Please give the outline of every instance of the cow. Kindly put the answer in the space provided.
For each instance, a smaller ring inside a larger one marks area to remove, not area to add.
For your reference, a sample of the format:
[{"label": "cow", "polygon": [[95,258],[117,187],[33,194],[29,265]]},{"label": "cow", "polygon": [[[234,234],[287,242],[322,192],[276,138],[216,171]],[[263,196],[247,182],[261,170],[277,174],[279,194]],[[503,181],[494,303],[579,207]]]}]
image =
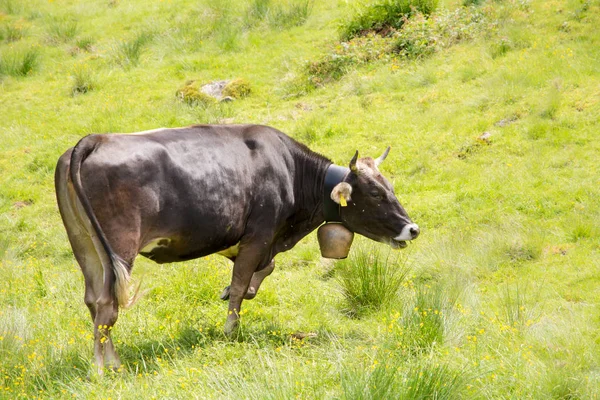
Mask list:
[{"label": "cow", "polygon": [[75,257],[84,275],[85,285],[84,301],[89,309],[94,325],[94,363],[101,374],[104,367],[119,368],[120,361],[109,334],[118,317],[119,307],[127,308],[137,299],[137,292],[130,296],[129,283],[135,257],[140,254],[158,263],[168,263],[189,260],[217,253],[234,261],[231,283],[220,296],[229,302],[228,313],[224,328],[226,335],[236,330],[243,299],[253,299],[263,281],[274,269],[274,255],[291,249],[300,240],[326,221],[337,221],[351,231],[396,248],[406,247],[406,242],[419,236],[419,228],[409,217],[394,194],[393,187],[377,168],[388,154],[389,148],[378,158],[359,158],[357,150],[347,167],[339,166],[278,130],[262,125],[196,125],[182,128],[159,129],[132,134],[94,134],[86,136],[59,158],[55,174],[55,186],[59,210]]}]

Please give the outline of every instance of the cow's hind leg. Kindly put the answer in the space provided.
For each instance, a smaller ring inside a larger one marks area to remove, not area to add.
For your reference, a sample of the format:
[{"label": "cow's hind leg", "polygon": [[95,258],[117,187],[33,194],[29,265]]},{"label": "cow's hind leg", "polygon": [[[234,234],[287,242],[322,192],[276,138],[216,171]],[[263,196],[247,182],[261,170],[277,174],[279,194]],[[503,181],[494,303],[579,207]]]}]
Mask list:
[{"label": "cow's hind leg", "polygon": [[[264,279],[272,273],[275,267],[275,263],[273,259],[266,267],[259,271],[254,272],[250,284],[246,293],[244,296],[244,299],[249,300],[253,299],[256,295]],[[223,300],[228,300],[230,292],[230,286],[227,286],[219,297]]]},{"label": "cow's hind leg", "polygon": [[[100,324],[112,327],[117,317],[112,318],[112,323],[110,323],[111,318],[106,317],[107,314],[102,297],[104,285],[104,270],[100,255],[98,254],[91,238],[82,235],[77,235],[75,239],[70,239],[74,254],[80,266],[84,276],[85,284],[85,288],[84,301],[90,312],[94,326],[94,358],[93,362],[101,374],[106,363],[118,368],[119,364],[119,360],[112,346],[109,334],[103,334],[99,328]],[[105,325],[104,321],[108,321]]]},{"label": "cow's hind leg", "polygon": [[[101,245],[95,238],[92,227],[75,194],[72,186],[68,184],[68,162],[71,152],[67,152],[59,160],[56,171],[55,180],[57,199],[60,213],[75,257],[84,275],[85,285],[84,301],[90,312],[94,327],[95,334],[94,355],[94,362],[101,374],[106,362],[115,367],[119,367],[119,359],[110,340],[109,330],[116,320],[117,314],[115,310],[111,308],[111,303],[107,306],[105,291],[105,274],[106,268],[110,268],[108,257],[103,250]],[[98,329],[101,325],[106,328]],[[106,330],[107,334],[102,333]]]}]

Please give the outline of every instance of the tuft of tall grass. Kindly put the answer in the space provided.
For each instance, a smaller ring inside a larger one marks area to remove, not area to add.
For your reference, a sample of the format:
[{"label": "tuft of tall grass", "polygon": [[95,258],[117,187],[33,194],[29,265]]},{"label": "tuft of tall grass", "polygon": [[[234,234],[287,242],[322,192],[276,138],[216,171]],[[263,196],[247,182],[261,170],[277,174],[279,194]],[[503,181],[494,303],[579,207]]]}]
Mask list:
[{"label": "tuft of tall grass", "polygon": [[352,19],[342,26],[340,34],[342,40],[349,40],[357,36],[363,35],[369,32],[374,32],[383,34],[392,29],[400,29],[403,25],[409,16],[415,12],[419,12],[425,15],[429,15],[435,11],[438,4],[438,0],[380,0],[365,7],[356,14]]},{"label": "tuft of tall grass", "polygon": [[415,290],[414,301],[405,303],[405,307],[402,316],[398,314],[388,327],[391,332],[390,340],[394,342],[395,346],[399,346],[413,353],[417,353],[428,350],[437,345],[441,346],[444,342],[446,331],[446,321],[453,305],[449,300],[444,286],[438,283],[431,285],[427,284],[418,286]]},{"label": "tuft of tall grass", "polygon": [[26,76],[33,72],[37,67],[39,63],[40,51],[36,46],[26,51],[20,51],[4,52],[0,53],[0,77],[7,75],[18,77]]},{"label": "tuft of tall grass", "polygon": [[371,310],[377,310],[384,306],[392,303],[397,297],[397,292],[409,271],[406,261],[398,256],[392,256],[390,249],[384,252],[377,247],[360,248],[348,259],[339,262],[339,281],[346,304],[348,313],[352,315],[358,315]]},{"label": "tuft of tall grass", "polygon": [[23,2],[19,0],[0,0],[0,10],[5,13],[8,14],[17,14],[23,11],[25,2]]},{"label": "tuft of tall grass", "polygon": [[95,41],[94,37],[88,36],[84,36],[79,38],[76,40],[76,46],[79,50],[88,52],[92,50],[92,46],[94,45]]},{"label": "tuft of tall grass", "polygon": [[538,304],[539,300],[539,287],[536,292],[531,286],[517,283],[513,286],[506,284],[500,295],[501,313],[499,317],[505,324],[505,329],[521,329],[529,327],[538,320],[540,313]]},{"label": "tuft of tall grass", "polygon": [[226,15],[217,19],[215,22],[213,34],[215,42],[219,48],[227,52],[239,49],[240,45],[240,40],[242,36],[242,29],[230,16]]},{"label": "tuft of tall grass", "polygon": [[49,24],[47,30],[49,41],[54,44],[62,43],[66,43],[72,39],[76,36],[79,29],[78,22],[74,19],[66,17],[53,19]]},{"label": "tuft of tall grass", "polygon": [[142,31],[129,40],[122,40],[113,47],[114,58],[117,64],[124,68],[128,68],[138,66],[142,55],[146,50],[152,40],[154,35],[148,32]]},{"label": "tuft of tall grass", "polygon": [[550,89],[548,93],[542,100],[540,115],[543,118],[550,119],[554,119],[560,107],[561,103],[561,93],[559,89],[553,85]]},{"label": "tuft of tall grass", "polygon": [[233,107],[231,102],[218,102],[220,103],[205,104],[198,107],[194,107],[189,110],[193,113],[195,119],[193,120],[199,123],[214,124],[220,124],[224,123],[235,115]]},{"label": "tuft of tall grass", "polygon": [[95,89],[96,85],[96,79],[93,72],[87,64],[76,64],[71,74],[71,76],[73,83],[71,89],[71,94],[74,96],[80,94],[84,94],[90,91]]},{"label": "tuft of tall grass", "polygon": [[271,0],[253,0],[249,5],[245,11],[244,18],[245,22],[247,26],[251,26],[255,25],[260,22],[266,20],[271,10]]},{"label": "tuft of tall grass", "polygon": [[271,0],[253,0],[246,10],[244,16],[245,26],[252,27],[264,21],[266,21],[271,28],[282,29],[303,25],[307,20],[312,12],[314,4],[314,0],[293,0],[287,4],[272,4]]},{"label": "tuft of tall grass", "polygon": [[370,366],[357,366],[354,364],[342,368],[340,380],[344,399],[353,400],[358,400],[367,399],[372,400],[398,398],[398,384],[401,380],[399,371],[400,367],[395,359],[375,359]]},{"label": "tuft of tall grass", "polygon": [[455,370],[445,363],[429,361],[406,365],[402,365],[399,361],[389,354],[385,358],[380,355],[368,366],[345,366],[341,373],[342,398],[350,400],[379,400],[396,399],[400,400],[451,399],[459,398],[463,391],[467,379],[464,372]]},{"label": "tuft of tall grass", "polygon": [[568,236],[571,242],[576,242],[585,239],[592,238],[600,236],[600,229],[596,222],[592,220],[579,219],[574,222],[571,231]]},{"label": "tuft of tall grass", "polygon": [[269,15],[269,22],[270,26],[281,29],[286,28],[303,25],[307,20],[311,13],[313,8],[313,0],[294,0],[287,7],[281,6],[275,8]]},{"label": "tuft of tall grass", "polygon": [[25,26],[21,23],[15,24],[7,24],[0,32],[0,40],[5,40],[8,42],[14,42],[20,40],[25,34],[26,30]]},{"label": "tuft of tall grass", "polygon": [[400,399],[412,400],[413,399],[438,399],[438,400],[459,398],[465,384],[466,379],[464,371],[456,371],[446,364],[435,364],[431,362],[426,362],[425,365],[415,365],[406,373],[403,382]]}]

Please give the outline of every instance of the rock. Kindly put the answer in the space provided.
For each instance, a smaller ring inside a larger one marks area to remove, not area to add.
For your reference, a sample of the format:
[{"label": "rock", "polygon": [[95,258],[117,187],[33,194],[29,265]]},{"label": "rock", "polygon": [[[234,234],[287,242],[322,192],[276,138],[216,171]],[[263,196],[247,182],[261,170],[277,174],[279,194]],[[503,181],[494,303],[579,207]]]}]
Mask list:
[{"label": "rock", "polygon": [[486,143],[489,143],[491,138],[492,134],[491,132],[486,131],[478,137],[478,140],[480,140]]},{"label": "rock", "polygon": [[231,80],[224,80],[216,81],[201,85],[194,80],[187,81],[185,85],[176,92],[177,97],[183,101],[191,105],[199,105],[197,104],[208,105],[218,102],[230,102],[248,96],[251,92],[250,84],[244,79],[239,78]]},{"label": "rock", "polygon": [[206,84],[201,86],[200,91],[220,101],[223,97],[223,91],[226,86],[229,82],[228,80],[220,80],[222,81],[217,81]]}]

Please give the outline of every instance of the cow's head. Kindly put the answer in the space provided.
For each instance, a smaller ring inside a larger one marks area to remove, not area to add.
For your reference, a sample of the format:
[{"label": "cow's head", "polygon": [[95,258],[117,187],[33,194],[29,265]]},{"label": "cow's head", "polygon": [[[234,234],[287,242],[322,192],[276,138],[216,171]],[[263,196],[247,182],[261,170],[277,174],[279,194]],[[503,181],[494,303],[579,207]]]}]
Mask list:
[{"label": "cow's head", "polygon": [[420,231],[418,225],[413,223],[396,197],[392,186],[386,178],[379,172],[378,167],[388,155],[390,149],[389,146],[380,157],[374,160],[369,157],[358,159],[358,150],[349,164],[350,172],[345,179],[334,187],[331,193],[332,200],[340,205],[340,213],[341,219],[345,226],[353,231],[376,241],[386,243],[395,248],[401,248],[406,247],[406,241],[413,240],[418,236]]}]

